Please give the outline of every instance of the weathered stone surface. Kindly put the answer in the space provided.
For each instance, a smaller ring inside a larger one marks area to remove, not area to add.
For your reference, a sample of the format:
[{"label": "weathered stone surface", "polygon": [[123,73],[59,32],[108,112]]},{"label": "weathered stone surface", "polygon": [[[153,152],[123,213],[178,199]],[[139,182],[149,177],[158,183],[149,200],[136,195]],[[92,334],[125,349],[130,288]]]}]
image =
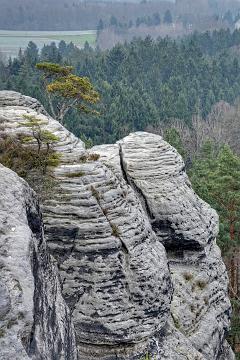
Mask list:
[{"label": "weathered stone surface", "polygon": [[13,91],[1,91],[0,94],[0,107],[8,107],[6,106],[14,107],[12,106],[17,107],[21,106],[27,108],[32,109],[38,112],[47,115],[47,113],[43,106],[39,103],[39,101],[33,98],[23,95],[20,93]]},{"label": "weathered stone surface", "polygon": [[[187,358],[191,360],[231,360],[235,358],[225,339],[230,320],[230,305],[227,293],[228,280],[218,247],[215,242],[218,229],[218,219],[216,213],[195,195],[185,172],[182,160],[175,150],[158,136],[145,133],[131,134],[116,144],[95,147],[87,152],[83,144],[47,114],[35,100],[13,92],[0,92],[0,132],[25,133],[29,130],[20,125],[24,123],[23,115],[28,113],[40,117],[46,123],[45,127],[60,138],[55,149],[62,153],[61,164],[53,172],[59,186],[54,197],[43,204],[43,213],[49,250],[57,261],[62,283],[62,292],[70,310],[76,332],[80,360],[142,360],[147,352],[155,359],[182,360]],[[4,294],[5,299],[0,305],[0,316],[7,313],[12,299]],[[98,153],[101,161],[96,161],[96,157],[89,157],[89,153]],[[0,292],[5,293],[5,289],[0,286]],[[171,279],[167,266],[170,265]],[[172,298],[172,284],[174,291]]]},{"label": "weathered stone surface", "polygon": [[[63,293],[73,313],[77,337],[80,342],[100,344],[133,343],[145,340],[166,323],[171,295],[171,286],[164,247],[157,245],[157,240],[143,211],[133,191],[121,179],[117,179],[109,169],[97,161],[80,165],[67,165],[59,167],[55,172],[61,191],[60,195],[44,205],[45,223],[51,251],[58,258],[60,274],[63,280]],[[78,174],[82,172],[80,177],[74,174]],[[63,198],[66,193],[68,198]]]},{"label": "weathered stone surface", "polygon": [[218,218],[216,213],[194,193],[184,168],[184,164],[178,153],[159,136],[142,132],[131,134],[117,143],[118,149],[116,145],[106,145],[95,147],[94,151],[98,152],[105,163],[110,163],[113,168],[115,163],[116,174],[120,172],[138,195],[160,242],[164,245],[167,251],[174,288],[174,293],[171,305],[171,313],[176,328],[180,330],[205,357],[210,360],[219,359],[221,355],[225,337],[229,327],[231,309],[227,291],[228,285],[227,273],[215,240],[218,232]]},{"label": "weathered stone surface", "polygon": [[151,349],[150,353],[157,354],[157,359],[160,360],[176,359],[179,360],[207,360],[204,356],[194,348],[190,341],[184,335],[184,334],[177,330],[173,323],[170,323],[161,333],[157,334],[152,343],[153,347],[149,349]]},{"label": "weathered stone surface", "polygon": [[69,311],[62,297],[60,284],[56,267],[52,262],[46,250],[46,244],[43,236],[41,216],[35,195],[25,182],[14,173],[0,165],[0,297],[0,360],[24,360],[29,358],[38,360],[57,359],[77,359],[75,336]]},{"label": "weathered stone surface", "polygon": [[227,285],[228,281],[225,267],[221,259],[219,250],[214,242],[212,246],[206,249],[206,255],[196,262],[191,262],[191,259],[183,261],[171,261],[170,265],[172,276],[174,283],[174,294],[171,309],[172,314],[175,323],[178,327],[190,340],[194,347],[203,353],[207,359],[219,359],[221,352],[222,345],[229,327],[230,311],[230,303],[227,294]]},{"label": "weathered stone surface", "polygon": [[[112,164],[116,162],[116,168],[119,169],[119,163],[122,164],[122,171],[123,175],[138,194],[147,212],[153,228],[163,244],[169,250],[180,249],[203,249],[205,245],[216,237],[218,228],[217,215],[211,208],[194,194],[187,176],[184,170],[185,166],[177,151],[164,141],[157,135],[140,132],[139,133],[131,134],[118,143],[119,150],[116,145],[110,146],[102,145],[94,149],[102,155],[104,160]],[[115,157],[118,152],[119,160]]]},{"label": "weathered stone surface", "polygon": [[[82,156],[85,150],[85,146],[83,142],[68,131],[57,121],[51,118],[37,100],[27,97],[15,92],[9,91],[0,91],[0,135],[7,132],[10,135],[24,134],[31,135],[31,131],[22,124],[26,123],[25,115],[36,116],[43,123],[42,128],[43,130],[47,130],[54,134],[59,138],[59,142],[56,143],[55,148],[57,152],[61,153],[61,159],[62,163],[74,162],[78,162],[80,157]],[[26,102],[23,100],[26,98]]]}]

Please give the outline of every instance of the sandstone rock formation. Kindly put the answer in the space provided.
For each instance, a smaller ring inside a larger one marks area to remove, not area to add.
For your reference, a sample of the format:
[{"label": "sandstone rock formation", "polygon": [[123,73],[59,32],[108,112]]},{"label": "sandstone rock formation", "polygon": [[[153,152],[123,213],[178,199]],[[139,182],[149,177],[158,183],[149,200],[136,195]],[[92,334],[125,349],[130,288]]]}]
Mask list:
[{"label": "sandstone rock formation", "polygon": [[119,164],[121,164],[122,175],[139,196],[153,228],[160,242],[164,245],[167,252],[174,288],[174,293],[171,305],[171,314],[175,325],[191,342],[196,349],[204,355],[206,359],[218,359],[225,350],[224,338],[228,327],[230,312],[230,304],[227,294],[227,276],[220,252],[216,244],[216,238],[218,231],[218,218],[216,213],[194,193],[188,178],[184,170],[184,164],[178,153],[159,136],[146,133],[135,133],[128,136],[112,147],[109,145],[96,147],[94,150],[100,153],[104,162],[115,164],[116,171],[119,172]]},{"label": "sandstone rock formation", "polygon": [[[218,230],[217,214],[194,193],[184,170],[184,165],[178,153],[159,136],[146,133],[131,134],[114,145],[102,145],[86,151],[82,142],[49,116],[37,101],[17,93],[0,91],[0,133],[28,133],[28,129],[23,126],[23,114],[32,114],[45,121],[45,127],[60,138],[55,150],[62,153],[61,164],[53,171],[57,184],[57,190],[42,206],[46,237],[49,250],[57,263],[62,285],[62,295],[66,302],[68,309],[61,297],[59,285],[51,287],[50,298],[46,300],[44,289],[38,292],[38,301],[51,303],[55,294],[63,309],[53,316],[44,305],[40,324],[38,307],[31,307],[32,324],[36,324],[36,334],[51,328],[51,319],[58,323],[58,315],[62,319],[61,323],[68,335],[59,338],[58,330],[54,334],[61,344],[68,344],[74,355],[68,355],[62,350],[62,359],[75,359],[77,349],[79,360],[144,359],[148,352],[154,359],[185,360],[229,360],[235,358],[225,339],[230,323],[230,304],[227,293],[228,280],[225,267],[215,240]],[[45,335],[35,336],[40,345],[24,347],[24,342],[18,342],[26,354],[18,359],[42,359],[37,349],[41,347],[49,354],[46,359],[59,359],[51,351],[49,340]],[[42,260],[38,268],[43,276],[45,261],[51,273],[45,280],[44,287],[58,284],[55,269],[41,245],[35,252]],[[7,314],[8,304],[6,292],[7,277],[0,289],[0,313]],[[22,195],[18,192],[17,199],[23,202],[30,197],[30,189]],[[14,342],[24,328],[24,322],[20,322],[18,330],[14,330]],[[5,332],[3,338],[7,347],[12,338]],[[29,294],[27,285],[24,290],[28,295],[28,301],[32,301],[34,290]],[[9,192],[17,193],[9,182]],[[15,176],[17,183],[24,183],[9,171],[10,176]],[[31,255],[26,261],[26,266],[30,266]],[[31,236],[27,242],[35,244]],[[76,333],[76,347],[72,324]],[[28,288],[34,289],[32,281]],[[1,190],[5,187],[0,181]],[[25,223],[24,216],[19,220]],[[54,345],[54,351],[60,350]]]}]

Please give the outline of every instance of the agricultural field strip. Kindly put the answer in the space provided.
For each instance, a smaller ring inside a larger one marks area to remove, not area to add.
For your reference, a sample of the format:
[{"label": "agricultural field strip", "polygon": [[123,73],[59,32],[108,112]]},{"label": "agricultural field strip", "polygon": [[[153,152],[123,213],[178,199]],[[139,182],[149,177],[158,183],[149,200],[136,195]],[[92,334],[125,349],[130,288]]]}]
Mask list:
[{"label": "agricultural field strip", "polygon": [[9,56],[16,56],[20,48],[25,49],[29,41],[35,42],[37,46],[41,49],[44,44],[49,44],[54,41],[58,44],[62,39],[67,43],[73,42],[77,46],[83,46],[86,41],[92,46],[95,46],[96,36],[96,30],[76,31],[16,31],[0,30],[0,52]]}]

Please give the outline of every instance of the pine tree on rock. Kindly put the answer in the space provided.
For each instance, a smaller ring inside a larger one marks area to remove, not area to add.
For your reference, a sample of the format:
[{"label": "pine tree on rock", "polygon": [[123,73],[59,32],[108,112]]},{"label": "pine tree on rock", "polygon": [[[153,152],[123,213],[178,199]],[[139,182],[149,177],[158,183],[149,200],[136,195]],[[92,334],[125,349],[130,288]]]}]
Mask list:
[{"label": "pine tree on rock", "polygon": [[57,120],[63,125],[65,116],[71,109],[75,108],[86,113],[97,113],[88,105],[96,104],[99,100],[99,95],[87,77],[80,77],[72,73],[74,67],[68,66],[62,66],[58,64],[46,62],[36,64],[37,69],[43,71],[43,79],[47,96],[52,114],[56,120]]}]

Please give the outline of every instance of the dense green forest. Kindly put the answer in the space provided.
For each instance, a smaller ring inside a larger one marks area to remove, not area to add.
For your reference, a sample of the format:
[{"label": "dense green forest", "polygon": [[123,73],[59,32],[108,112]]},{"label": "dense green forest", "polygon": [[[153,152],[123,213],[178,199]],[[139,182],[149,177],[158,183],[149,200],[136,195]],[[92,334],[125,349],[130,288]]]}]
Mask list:
[{"label": "dense green forest", "polygon": [[47,107],[47,103],[41,82],[41,75],[34,65],[40,61],[47,61],[64,64],[69,64],[75,67],[77,75],[86,76],[94,83],[101,96],[101,100],[98,110],[101,116],[85,115],[79,114],[75,111],[70,112],[66,120],[66,126],[82,139],[90,139],[94,144],[113,142],[132,131],[145,129],[150,126],[157,127],[167,123],[170,119],[177,118],[190,125],[192,117],[197,114],[206,118],[214,104],[222,100],[232,104],[240,96],[240,64],[238,58],[238,47],[240,43],[240,31],[221,30],[212,33],[194,34],[182,40],[177,42],[167,38],[153,41],[148,36],[145,40],[136,39],[128,44],[118,45],[107,51],[93,50],[86,44],[84,49],[78,49],[72,44],[60,43],[58,47],[54,44],[45,46],[40,53],[34,44],[30,43],[25,52],[20,51],[18,58],[10,60],[8,64],[0,63],[0,88],[16,90],[39,99]]}]

